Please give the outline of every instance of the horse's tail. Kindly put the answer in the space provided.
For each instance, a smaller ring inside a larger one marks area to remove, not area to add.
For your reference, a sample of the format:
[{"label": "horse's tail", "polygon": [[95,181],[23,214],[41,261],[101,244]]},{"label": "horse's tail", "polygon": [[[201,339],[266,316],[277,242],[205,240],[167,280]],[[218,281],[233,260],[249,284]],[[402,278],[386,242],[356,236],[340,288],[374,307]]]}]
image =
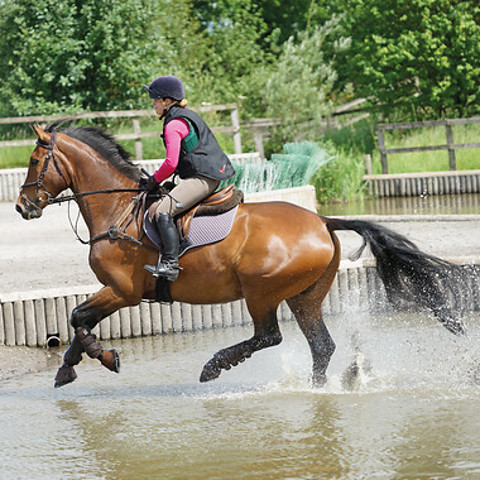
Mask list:
[{"label": "horse's tail", "polygon": [[366,221],[321,217],[331,233],[336,230],[350,230],[354,231],[363,237],[364,243],[354,256],[359,258],[367,244],[376,260],[376,268],[385,288],[388,299],[395,305],[405,302],[417,304],[432,311],[441,323],[451,332],[455,334],[464,334],[465,330],[463,322],[452,310],[450,304],[452,299],[460,298],[463,275],[461,267],[436,257],[420,251],[409,239],[385,227]]}]

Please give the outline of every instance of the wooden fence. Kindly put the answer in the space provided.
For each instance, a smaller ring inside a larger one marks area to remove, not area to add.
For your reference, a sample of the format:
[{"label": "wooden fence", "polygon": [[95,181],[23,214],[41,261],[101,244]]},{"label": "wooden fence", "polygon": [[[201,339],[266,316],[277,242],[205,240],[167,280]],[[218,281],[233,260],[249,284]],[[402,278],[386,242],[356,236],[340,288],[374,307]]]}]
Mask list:
[{"label": "wooden fence", "polygon": [[[86,286],[67,291],[60,289],[38,292],[21,293],[4,296],[0,301],[0,344],[9,346],[20,345],[46,347],[71,342],[74,332],[68,320],[72,310],[87,299],[98,288]],[[191,305],[177,302],[172,305],[153,303],[142,303],[138,306],[124,308],[106,318],[94,328],[94,333],[102,340],[187,332],[251,324],[251,318],[244,300],[238,300],[234,302],[214,305]],[[365,261],[362,266],[357,266],[342,264],[322,305],[322,314],[327,315],[356,315],[360,312],[385,313],[392,313],[393,309],[387,300],[383,285],[374,266]],[[473,263],[469,260],[467,264],[463,264],[466,274],[466,281],[463,295],[458,298],[452,298],[453,308],[467,312],[478,312],[480,308],[480,285],[478,278],[480,271],[478,262]],[[280,321],[293,321],[293,316],[286,303],[282,301],[277,312]],[[416,307],[408,310],[417,312]]]},{"label": "wooden fence", "polygon": [[[103,119],[128,118],[132,120],[133,133],[120,134],[115,136],[118,140],[135,140],[135,160],[144,160],[143,154],[142,139],[147,138],[158,137],[158,131],[152,132],[141,132],[140,118],[155,116],[152,110],[133,110],[131,111],[114,111],[81,113],[66,115],[48,115],[0,118],[0,125],[39,123],[48,123],[63,119],[75,120],[86,119]],[[230,125],[218,125],[211,127],[214,133],[232,134],[234,144],[234,154],[238,155],[242,154],[242,147],[241,130],[251,132],[256,150],[264,160],[264,141],[269,138],[271,130],[281,123],[281,119],[269,118],[257,118],[240,124],[239,111],[236,103],[193,107],[192,110],[200,113],[230,111]],[[355,123],[369,116],[369,114],[362,111],[360,107],[366,100],[361,98],[340,106],[333,110],[330,117],[325,118],[325,122],[319,127],[321,132],[331,129],[338,129]],[[0,147],[27,146],[34,144],[34,140],[20,140],[0,141]],[[337,121],[340,116],[348,116],[347,120],[341,122]],[[312,126],[306,121],[305,128]]]},{"label": "wooden fence", "polygon": [[[143,160],[143,154],[142,139],[147,138],[158,137],[160,132],[141,132],[140,118],[155,116],[152,110],[133,110],[131,111],[115,111],[82,113],[66,115],[49,115],[33,116],[0,118],[0,125],[39,123],[49,123],[61,119],[77,120],[81,119],[132,118],[133,133],[121,134],[114,136],[119,140],[135,140],[135,154],[136,160]],[[233,135],[234,149],[235,154],[241,154],[242,150],[239,115],[236,103],[221,105],[211,105],[192,108],[196,112],[200,113],[213,112],[230,111],[230,115],[231,125],[214,126],[212,129],[215,133],[224,133]],[[35,140],[22,140],[0,141],[0,147],[5,147],[33,145]]]},{"label": "wooden fence", "polygon": [[[317,125],[313,127],[311,121],[302,121],[300,126],[304,127],[305,131],[310,131],[314,128],[316,128],[315,134],[320,134],[329,130],[337,130],[354,124],[364,119],[369,117],[370,114],[361,107],[368,99],[360,98],[337,107],[330,113],[330,116],[326,117],[321,125]],[[255,151],[259,152],[261,157],[264,158],[264,141],[270,137],[271,130],[281,124],[281,119],[277,118],[258,118],[242,124],[242,127],[251,131],[253,138],[255,147]],[[300,141],[304,138],[296,138],[295,141]],[[339,121],[340,116],[345,120]]]},{"label": "wooden fence", "polygon": [[[459,125],[464,125],[480,123],[480,117],[471,117],[473,118],[453,119],[449,119],[434,121],[415,122],[409,123],[379,124],[377,128],[378,142],[381,158],[382,174],[388,174],[388,166],[387,155],[392,154],[424,151],[447,150],[449,157],[449,168],[452,172],[456,170],[456,164],[455,149],[480,148],[480,143],[471,143],[455,144],[453,137],[452,126]],[[437,127],[444,126],[446,134],[446,144],[431,146],[424,146],[386,149],[385,145],[385,137],[384,133],[386,130],[407,129],[430,127]]]}]

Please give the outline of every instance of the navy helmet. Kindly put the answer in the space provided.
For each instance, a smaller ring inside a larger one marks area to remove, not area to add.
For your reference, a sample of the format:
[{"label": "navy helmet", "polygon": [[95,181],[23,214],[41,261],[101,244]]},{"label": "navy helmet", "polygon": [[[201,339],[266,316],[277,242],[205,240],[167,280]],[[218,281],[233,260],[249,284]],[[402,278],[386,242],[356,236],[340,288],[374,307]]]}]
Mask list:
[{"label": "navy helmet", "polygon": [[181,101],[185,96],[185,91],[182,83],[177,77],[173,76],[161,76],[152,81],[149,86],[145,85],[143,86],[148,90],[150,98],[154,99],[161,98],[171,98],[174,100]]}]

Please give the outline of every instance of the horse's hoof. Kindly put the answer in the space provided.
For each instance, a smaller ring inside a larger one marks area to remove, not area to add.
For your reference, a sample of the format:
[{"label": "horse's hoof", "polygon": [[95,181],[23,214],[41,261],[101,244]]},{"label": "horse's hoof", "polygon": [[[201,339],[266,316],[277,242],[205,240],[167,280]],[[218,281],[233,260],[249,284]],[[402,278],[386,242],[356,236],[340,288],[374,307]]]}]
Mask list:
[{"label": "horse's hoof", "polygon": [[200,377],[200,382],[203,383],[213,380],[219,377],[221,373],[221,369],[216,368],[208,366],[208,363],[203,369],[203,370]]},{"label": "horse's hoof", "polygon": [[53,387],[58,388],[63,386],[74,381],[78,377],[73,367],[64,363],[59,369],[55,378],[55,383]]},{"label": "horse's hoof", "polygon": [[116,372],[114,373],[119,373],[120,369],[120,358],[118,352],[114,349],[109,350],[103,350],[101,354],[100,359],[101,364],[111,371]]},{"label": "horse's hoof", "polygon": [[315,372],[312,376],[312,387],[315,388],[320,388],[324,387],[327,381],[327,378],[325,374],[315,374]]}]

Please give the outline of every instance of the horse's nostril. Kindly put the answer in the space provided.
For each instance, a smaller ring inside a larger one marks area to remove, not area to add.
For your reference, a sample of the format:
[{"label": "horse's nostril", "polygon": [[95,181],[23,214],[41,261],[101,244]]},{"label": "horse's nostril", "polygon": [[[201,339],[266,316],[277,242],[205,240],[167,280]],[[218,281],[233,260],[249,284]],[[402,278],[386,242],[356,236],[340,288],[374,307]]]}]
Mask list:
[{"label": "horse's nostril", "polygon": [[23,214],[22,209],[19,204],[16,204],[15,209],[18,213],[22,214],[22,212]]}]

